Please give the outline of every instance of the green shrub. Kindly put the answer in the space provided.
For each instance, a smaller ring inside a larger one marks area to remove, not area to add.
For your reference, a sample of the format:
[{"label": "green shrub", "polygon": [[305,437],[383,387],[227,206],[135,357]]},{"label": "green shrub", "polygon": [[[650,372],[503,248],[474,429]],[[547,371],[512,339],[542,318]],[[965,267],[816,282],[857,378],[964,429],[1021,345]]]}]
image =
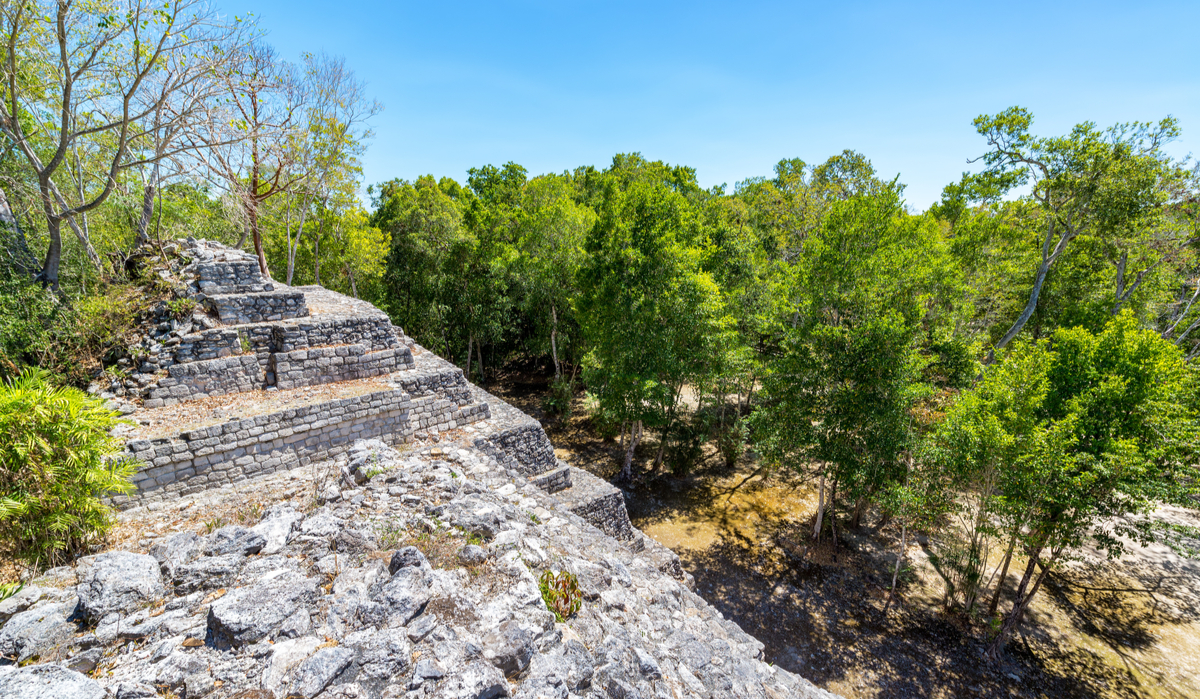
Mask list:
[{"label": "green shrub", "polygon": [[606,412],[595,395],[588,391],[584,397],[584,410],[601,438],[606,441],[612,441],[621,431],[621,423]]},{"label": "green shrub", "polygon": [[563,622],[581,608],[582,594],[579,588],[576,576],[568,572],[562,572],[557,575],[548,570],[541,575],[539,582],[539,587],[544,601],[550,611],[554,613],[558,622]]},{"label": "green shrub", "polygon": [[26,367],[36,366],[62,376],[72,385],[84,386],[100,372],[106,360],[110,363],[137,339],[137,322],[140,315],[155,300],[142,289],[127,285],[110,285],[93,294],[67,303],[38,285],[0,275],[0,378],[15,377]]},{"label": "green shrub", "polygon": [[83,551],[104,537],[113,524],[113,510],[101,498],[112,493],[128,493],[134,488],[130,480],[138,466],[133,460],[114,457],[124,444],[108,432],[121,422],[117,414],[104,408],[101,401],[76,389],[53,386],[47,371],[28,369],[0,386],[0,449],[0,539],[0,546],[7,555],[32,565],[56,565]]},{"label": "green shrub", "polygon": [[569,418],[571,411],[571,406],[574,395],[574,389],[569,379],[559,378],[552,381],[550,393],[543,399],[542,408],[548,416],[557,416],[563,418]]},{"label": "green shrub", "polygon": [[717,446],[727,468],[732,469],[744,452],[748,436],[748,430],[744,419],[740,416],[722,426],[717,426]]}]

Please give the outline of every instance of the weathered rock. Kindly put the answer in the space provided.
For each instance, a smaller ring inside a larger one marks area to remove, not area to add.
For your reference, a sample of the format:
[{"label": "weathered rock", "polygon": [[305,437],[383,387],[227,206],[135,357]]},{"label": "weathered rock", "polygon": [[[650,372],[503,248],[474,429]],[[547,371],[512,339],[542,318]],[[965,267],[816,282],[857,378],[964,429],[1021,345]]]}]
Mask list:
[{"label": "weathered rock", "polygon": [[304,518],[289,502],[270,507],[258,524],[250,530],[266,539],[261,551],[262,554],[274,554],[280,551],[287,543],[292,533],[297,529]]},{"label": "weathered rock", "polygon": [[342,530],[334,537],[333,546],[334,551],[344,554],[350,555],[361,554],[371,551],[375,549],[375,543],[368,537],[362,533],[354,529],[347,528]]},{"label": "weathered rock", "polygon": [[13,615],[25,611],[51,594],[49,589],[34,585],[26,585],[13,595],[0,602],[0,624],[7,622]]},{"label": "weathered rock", "polygon": [[34,657],[45,657],[66,644],[74,635],[77,627],[67,621],[60,606],[47,604],[13,615],[0,631],[0,655],[9,658],[14,658],[19,662],[24,662]]},{"label": "weathered rock", "polygon": [[212,692],[215,688],[215,681],[209,672],[203,671],[202,672],[194,673],[186,677],[184,681],[185,695],[189,698],[200,698],[205,696]]},{"label": "weathered rock", "polygon": [[458,555],[459,561],[465,565],[472,566],[476,566],[482,564],[488,560],[488,552],[478,545],[466,545],[459,551]]},{"label": "weathered rock", "polygon": [[431,568],[427,559],[415,546],[408,546],[395,551],[390,560],[388,569],[390,574],[394,574],[402,568],[411,567],[416,567],[424,569]]},{"label": "weathered rock", "polygon": [[448,698],[501,698],[509,696],[509,686],[500,670],[494,666],[477,660],[466,665],[444,680],[437,690],[438,696]]},{"label": "weathered rock", "polygon": [[640,647],[635,646],[632,649],[635,661],[637,662],[639,671],[643,677],[649,680],[657,680],[662,678],[662,674],[661,669],[657,661],[647,651]]},{"label": "weathered rock", "polygon": [[157,685],[169,687],[175,689],[182,687],[188,677],[206,670],[208,666],[208,662],[201,652],[180,649],[170,653],[167,657],[157,664],[157,673],[155,679]]},{"label": "weathered rock", "polygon": [[355,681],[372,696],[381,696],[383,688],[392,683],[402,681],[410,669],[412,654],[412,647],[403,630],[397,629],[385,629],[372,634],[357,645],[356,661],[359,665],[359,671]]},{"label": "weathered rock", "polygon": [[159,562],[162,575],[170,580],[174,577],[177,570],[199,556],[203,540],[193,532],[185,532],[170,536],[163,542],[155,545],[151,548],[149,553]]},{"label": "weathered rock", "polygon": [[265,672],[262,678],[262,688],[271,691],[275,695],[280,695],[284,689],[291,670],[314,653],[322,643],[320,639],[313,637],[303,637],[279,642],[272,645],[270,658]]},{"label": "weathered rock", "polygon": [[194,592],[228,587],[232,585],[245,562],[245,555],[235,551],[224,555],[203,557],[177,567],[171,581],[176,595],[183,596]]},{"label": "weathered rock", "polygon": [[108,695],[105,690],[99,683],[76,671],[52,665],[38,665],[17,669],[10,667],[0,669],[0,698],[42,698],[61,699],[104,698]]},{"label": "weathered rock", "polygon": [[128,699],[153,698],[159,697],[157,691],[150,684],[135,682],[119,682],[114,692],[114,696],[119,700]]},{"label": "weathered rock", "polygon": [[515,621],[508,621],[483,637],[483,656],[507,676],[513,676],[525,670],[536,651],[533,634],[523,628]]},{"label": "weathered rock", "polygon": [[233,590],[213,603],[209,611],[208,622],[208,633],[210,641],[219,647],[239,646],[267,638],[278,631],[291,617],[315,601],[317,594],[317,581],[313,579],[283,581],[274,579],[269,581]]},{"label": "weathered rock", "polygon": [[403,626],[420,613],[430,598],[430,581],[429,574],[418,566],[407,566],[397,570],[388,582],[380,587],[374,599],[387,608],[388,626]]},{"label": "weathered rock", "polygon": [[267,543],[265,536],[259,533],[237,525],[231,525],[219,529],[205,540],[202,550],[205,556],[222,556],[232,554],[237,554],[245,556],[259,553]]},{"label": "weathered rock", "polygon": [[126,552],[110,552],[101,554],[96,557],[90,570],[77,588],[80,611],[87,620],[95,622],[112,612],[126,614],[161,600],[166,592],[162,581],[158,562],[151,556]]},{"label": "weathered rock", "polygon": [[103,654],[103,648],[95,647],[80,652],[67,660],[64,665],[66,668],[86,674],[90,674],[98,666]]},{"label": "weathered rock", "polygon": [[312,698],[322,692],[339,673],[346,669],[354,658],[353,650],[342,647],[327,647],[318,651],[299,665],[294,672],[288,695],[292,697]]},{"label": "weathered rock", "polygon": [[326,509],[322,509],[307,516],[300,525],[300,532],[305,535],[316,537],[333,537],[345,527],[347,521],[334,515]]}]

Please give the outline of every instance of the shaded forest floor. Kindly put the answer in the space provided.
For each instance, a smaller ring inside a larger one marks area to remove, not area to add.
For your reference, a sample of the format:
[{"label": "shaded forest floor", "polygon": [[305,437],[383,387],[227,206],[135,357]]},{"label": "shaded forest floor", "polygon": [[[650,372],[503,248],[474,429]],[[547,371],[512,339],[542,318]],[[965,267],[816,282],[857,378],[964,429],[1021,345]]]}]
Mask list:
[{"label": "shaded forest floor", "polygon": [[[988,664],[981,656],[987,640],[987,624],[942,612],[943,583],[928,558],[928,540],[912,544],[907,554],[911,568],[902,578],[900,604],[883,613],[900,534],[894,526],[874,527],[874,516],[860,530],[839,529],[840,546],[835,550],[827,539],[815,547],[806,536],[817,501],[811,487],[792,473],[761,474],[751,455],[729,470],[707,445],[701,462],[685,477],[648,473],[658,444],[650,431],[645,448],[639,450],[640,477],[625,495],[633,524],[678,554],[707,600],[766,645],[766,659],[846,697],[1200,697],[1200,562],[1181,558],[1164,547],[1133,547],[1122,561],[1111,564],[1096,552],[1080,552],[1081,560],[1054,574],[1036,600],[1001,664]],[[621,453],[617,442],[603,440],[584,413],[582,397],[576,397],[570,419],[547,419],[540,406],[549,389],[550,369],[539,365],[508,366],[486,388],[541,420],[562,460],[611,480],[619,470]],[[1195,511],[1173,511],[1170,516],[1200,524]]]}]

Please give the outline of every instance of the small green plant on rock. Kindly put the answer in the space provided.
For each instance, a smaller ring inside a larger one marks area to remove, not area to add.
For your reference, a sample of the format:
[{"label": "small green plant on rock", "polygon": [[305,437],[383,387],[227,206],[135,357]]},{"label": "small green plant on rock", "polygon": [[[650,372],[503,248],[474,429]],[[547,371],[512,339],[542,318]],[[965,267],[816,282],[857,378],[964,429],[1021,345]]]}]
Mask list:
[{"label": "small green plant on rock", "polygon": [[569,572],[561,572],[556,574],[548,570],[541,575],[539,582],[539,587],[544,601],[548,609],[555,614],[557,622],[563,622],[580,609],[582,601],[582,594],[579,588],[576,576]]},{"label": "small green plant on rock", "polygon": [[167,302],[168,311],[172,318],[181,321],[190,318],[197,307],[197,302],[189,298],[182,298],[178,299],[173,299]]}]

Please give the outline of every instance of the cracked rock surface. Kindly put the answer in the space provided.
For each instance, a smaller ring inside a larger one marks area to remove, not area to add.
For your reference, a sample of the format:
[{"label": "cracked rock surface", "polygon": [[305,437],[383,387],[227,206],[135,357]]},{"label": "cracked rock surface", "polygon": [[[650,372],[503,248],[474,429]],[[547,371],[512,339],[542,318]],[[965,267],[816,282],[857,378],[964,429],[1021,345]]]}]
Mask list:
[{"label": "cracked rock surface", "polygon": [[[172,527],[173,514],[196,504],[139,513],[148,535],[139,551],[109,552],[81,559],[74,567],[52,570],[0,606],[0,650],[9,665],[0,666],[0,697],[591,697],[830,697],[804,679],[762,661],[762,646],[689,589],[670,551],[648,547],[639,551],[608,536],[478,450],[464,446],[454,449],[374,450],[367,469],[333,465],[338,488],[315,480],[256,510],[256,522],[188,529]],[[560,623],[547,607],[538,586],[543,571],[575,573],[584,599],[578,612]],[[266,498],[273,498],[270,482],[254,486]]]}]

